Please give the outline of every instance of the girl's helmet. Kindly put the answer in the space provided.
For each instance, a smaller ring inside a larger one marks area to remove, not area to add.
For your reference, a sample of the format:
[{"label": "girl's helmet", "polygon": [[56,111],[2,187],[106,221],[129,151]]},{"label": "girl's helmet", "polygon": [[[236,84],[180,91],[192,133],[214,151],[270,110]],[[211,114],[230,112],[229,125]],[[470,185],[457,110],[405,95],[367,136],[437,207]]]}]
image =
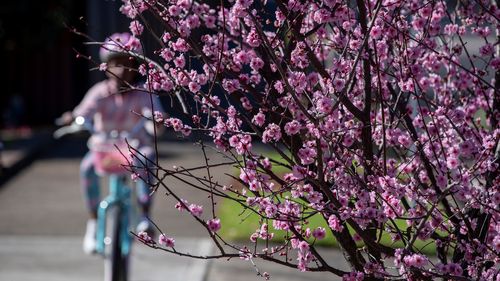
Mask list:
[{"label": "girl's helmet", "polygon": [[131,56],[130,53],[142,55],[142,47],[140,43],[139,39],[127,32],[122,33],[115,33],[108,37],[101,46],[99,53],[100,60],[103,62],[107,62],[111,59],[116,57],[127,56]]}]

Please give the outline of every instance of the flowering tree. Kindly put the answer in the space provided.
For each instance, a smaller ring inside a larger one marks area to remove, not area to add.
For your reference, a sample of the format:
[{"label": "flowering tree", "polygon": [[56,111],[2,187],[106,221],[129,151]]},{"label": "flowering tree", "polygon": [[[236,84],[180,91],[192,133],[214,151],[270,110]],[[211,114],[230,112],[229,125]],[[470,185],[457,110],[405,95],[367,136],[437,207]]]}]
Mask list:
[{"label": "flowering tree", "polygon": [[[500,228],[499,128],[500,48],[498,39],[500,11],[497,1],[391,0],[279,0],[273,1],[239,0],[208,4],[198,0],[125,0],[120,10],[131,19],[130,30],[136,37],[129,42],[118,42],[132,55],[146,32],[155,38],[159,46],[151,57],[141,57],[144,62],[138,70],[147,80],[144,90],[155,94],[176,93],[190,119],[155,114],[155,120],[186,136],[196,131],[210,136],[216,148],[232,160],[228,163],[208,163],[204,169],[223,164],[239,167],[237,179],[243,187],[221,185],[207,177],[196,177],[187,169],[171,170],[157,166],[157,188],[165,188],[178,202],[176,208],[189,211],[207,230],[220,253],[206,258],[240,257],[248,259],[260,258],[304,271],[328,271],[347,280],[370,280],[393,279],[429,280],[441,277],[448,280],[499,280]],[[244,208],[260,216],[261,228],[249,238],[254,244],[271,239],[275,230],[285,230],[284,243],[262,250],[257,247],[238,247],[217,235],[222,223],[215,212],[203,215],[201,207],[177,196],[165,183],[169,177],[187,177],[192,186],[210,194],[212,199],[223,198],[234,200]],[[336,268],[319,253],[314,242],[330,235],[336,238],[352,271],[346,272]],[[158,242],[139,235],[148,245],[178,254],[173,248],[175,238],[162,234]],[[436,258],[427,257],[415,244],[418,240],[436,245]],[[258,141],[271,148],[281,157],[268,158],[252,149]],[[320,215],[326,227],[310,228],[308,219]],[[393,243],[381,243],[381,235],[390,235]],[[276,173],[277,166],[284,167],[288,172]]]}]

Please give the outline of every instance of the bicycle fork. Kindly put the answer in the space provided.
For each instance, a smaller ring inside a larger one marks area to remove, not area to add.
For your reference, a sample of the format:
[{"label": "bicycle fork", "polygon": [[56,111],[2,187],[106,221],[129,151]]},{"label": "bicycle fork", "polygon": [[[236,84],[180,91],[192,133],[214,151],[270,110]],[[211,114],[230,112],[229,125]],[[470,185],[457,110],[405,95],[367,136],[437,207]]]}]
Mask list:
[{"label": "bicycle fork", "polygon": [[[130,252],[132,238],[129,233],[130,195],[131,191],[130,188],[125,185],[123,177],[118,175],[109,175],[109,194],[99,205],[97,222],[96,245],[96,252],[102,255],[105,255],[105,247],[111,243],[111,237],[106,237],[106,226],[109,219],[116,219],[120,220],[119,239],[121,246],[121,252],[122,256],[127,256]],[[108,214],[112,208],[117,208],[118,216],[115,218],[108,216]]]}]

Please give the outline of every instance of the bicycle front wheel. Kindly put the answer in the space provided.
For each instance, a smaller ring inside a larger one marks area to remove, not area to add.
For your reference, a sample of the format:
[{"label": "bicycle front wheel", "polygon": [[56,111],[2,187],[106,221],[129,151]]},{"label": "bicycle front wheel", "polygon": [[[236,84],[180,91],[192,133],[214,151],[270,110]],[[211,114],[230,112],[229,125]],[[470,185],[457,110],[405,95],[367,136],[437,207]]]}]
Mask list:
[{"label": "bicycle front wheel", "polygon": [[122,245],[121,229],[122,225],[121,218],[121,211],[119,207],[114,206],[107,210],[106,222],[105,245],[105,258],[104,265],[105,281],[128,281],[128,256],[123,255],[121,247]]}]

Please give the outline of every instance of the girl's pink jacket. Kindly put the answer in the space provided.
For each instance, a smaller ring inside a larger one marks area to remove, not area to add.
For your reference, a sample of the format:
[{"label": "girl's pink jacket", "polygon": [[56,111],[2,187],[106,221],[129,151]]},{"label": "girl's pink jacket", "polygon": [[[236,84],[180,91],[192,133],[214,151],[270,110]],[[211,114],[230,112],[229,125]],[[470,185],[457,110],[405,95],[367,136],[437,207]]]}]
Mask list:
[{"label": "girl's pink jacket", "polygon": [[[73,111],[73,117],[82,116],[87,120],[93,120],[95,134],[109,133],[114,130],[121,132],[125,131],[130,133],[133,128],[144,118],[137,114],[148,112],[152,112],[156,111],[163,112],[163,109],[157,96],[142,91],[124,90],[128,92],[121,93],[116,82],[112,80],[105,80],[95,84],[94,86],[90,88],[81,102]],[[145,129],[143,125],[142,128],[134,134],[134,138],[139,140],[141,146],[152,144],[152,138]]]}]

